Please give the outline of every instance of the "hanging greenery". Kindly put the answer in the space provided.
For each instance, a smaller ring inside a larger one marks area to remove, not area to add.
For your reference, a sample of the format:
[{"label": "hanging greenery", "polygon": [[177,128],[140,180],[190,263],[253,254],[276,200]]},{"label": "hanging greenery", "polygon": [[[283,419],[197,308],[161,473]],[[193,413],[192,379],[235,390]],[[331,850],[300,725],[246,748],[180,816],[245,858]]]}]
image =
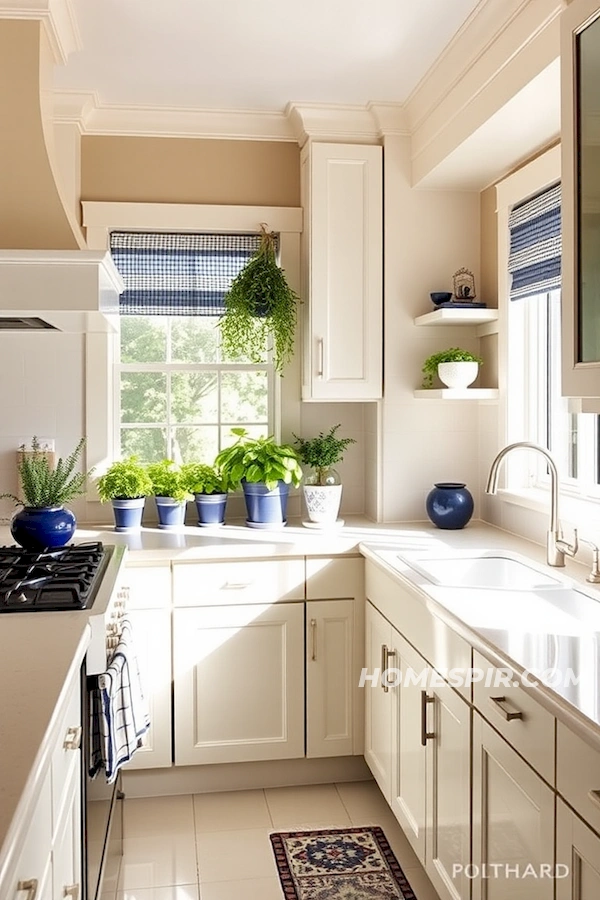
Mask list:
[{"label": "hanging greenery", "polygon": [[261,226],[262,231],[260,247],[233,281],[225,298],[225,312],[219,321],[224,352],[231,357],[247,356],[254,364],[264,361],[265,351],[271,336],[273,343],[273,358],[275,370],[280,372],[293,355],[298,296],[288,284],[283,270],[278,266],[276,258],[276,234]]}]

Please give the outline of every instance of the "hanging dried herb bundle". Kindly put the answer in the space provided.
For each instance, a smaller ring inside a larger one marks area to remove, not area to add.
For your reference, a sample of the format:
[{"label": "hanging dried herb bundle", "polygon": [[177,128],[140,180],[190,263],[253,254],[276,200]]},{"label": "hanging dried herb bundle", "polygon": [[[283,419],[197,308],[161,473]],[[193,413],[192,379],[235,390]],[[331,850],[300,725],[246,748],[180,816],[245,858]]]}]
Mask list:
[{"label": "hanging dried herb bundle", "polygon": [[273,339],[273,360],[276,371],[280,372],[293,355],[298,296],[287,283],[284,272],[278,265],[276,259],[276,235],[272,232],[267,232],[263,225],[260,247],[233,281],[225,299],[225,312],[218,323],[221,329],[223,348],[226,354],[233,357],[245,356],[255,363],[263,362],[269,337]]}]

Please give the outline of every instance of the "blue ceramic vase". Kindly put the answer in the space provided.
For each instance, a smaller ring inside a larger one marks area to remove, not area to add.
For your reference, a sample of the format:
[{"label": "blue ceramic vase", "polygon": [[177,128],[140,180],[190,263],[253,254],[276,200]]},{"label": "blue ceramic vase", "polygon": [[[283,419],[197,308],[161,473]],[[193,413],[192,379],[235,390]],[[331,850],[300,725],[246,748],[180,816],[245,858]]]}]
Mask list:
[{"label": "blue ceramic vase", "polygon": [[242,479],[242,484],[248,517],[246,521],[247,526],[255,528],[266,528],[286,525],[286,518],[287,504],[290,485],[280,480],[275,488],[270,491],[263,482],[252,483]]},{"label": "blue ceramic vase", "polygon": [[474,506],[473,496],[463,483],[446,482],[448,483],[436,483],[434,487],[429,493],[426,499],[426,511],[433,524],[442,529],[462,529],[472,517]]},{"label": "blue ceramic vase", "polygon": [[63,507],[24,507],[13,516],[10,527],[11,534],[16,542],[26,550],[40,550],[62,546],[68,543],[74,535],[76,528],[76,518],[73,512]]}]

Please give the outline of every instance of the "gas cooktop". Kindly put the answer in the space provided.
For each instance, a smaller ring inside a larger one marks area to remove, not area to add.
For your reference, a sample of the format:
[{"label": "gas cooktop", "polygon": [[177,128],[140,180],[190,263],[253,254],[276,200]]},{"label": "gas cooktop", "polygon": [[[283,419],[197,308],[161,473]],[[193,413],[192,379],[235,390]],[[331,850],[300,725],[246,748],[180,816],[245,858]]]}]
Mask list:
[{"label": "gas cooktop", "polygon": [[0,612],[25,612],[85,609],[91,607],[102,575],[108,562],[109,552],[99,541],[42,550],[26,550],[18,546],[0,547]]}]

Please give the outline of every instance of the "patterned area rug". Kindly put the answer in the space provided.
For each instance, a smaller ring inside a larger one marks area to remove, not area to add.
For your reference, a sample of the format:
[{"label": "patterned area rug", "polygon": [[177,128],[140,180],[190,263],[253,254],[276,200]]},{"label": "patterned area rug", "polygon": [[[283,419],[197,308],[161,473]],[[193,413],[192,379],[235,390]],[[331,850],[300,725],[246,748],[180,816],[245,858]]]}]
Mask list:
[{"label": "patterned area rug", "polygon": [[355,828],[270,834],[285,900],[417,900],[380,827]]}]

